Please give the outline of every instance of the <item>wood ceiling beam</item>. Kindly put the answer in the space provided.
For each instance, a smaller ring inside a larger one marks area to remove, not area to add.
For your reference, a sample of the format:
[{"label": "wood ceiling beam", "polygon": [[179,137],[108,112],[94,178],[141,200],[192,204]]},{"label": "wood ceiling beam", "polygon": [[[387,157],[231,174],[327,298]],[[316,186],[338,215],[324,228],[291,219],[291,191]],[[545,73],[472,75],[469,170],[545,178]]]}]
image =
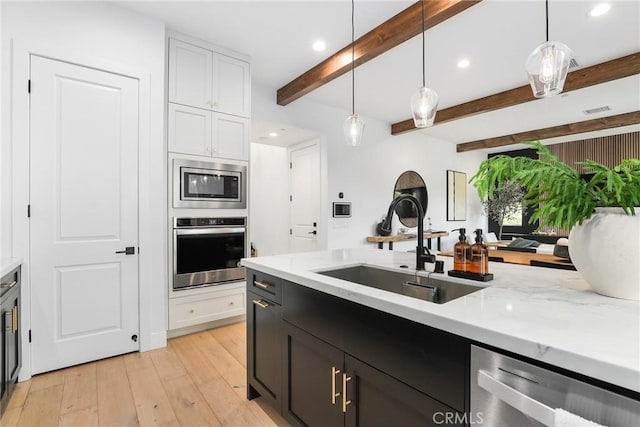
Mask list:
[{"label": "wood ceiling beam", "polygon": [[457,144],[457,152],[465,152],[474,150],[499,147],[531,141],[600,130],[629,125],[640,124],[640,111],[633,112],[594,119],[535,130],[514,134]]},{"label": "wood ceiling beam", "polygon": [[[530,86],[526,85],[477,99],[437,111],[434,124],[438,124],[460,119],[473,115],[513,106],[535,100]],[[566,79],[563,93],[634,75],[640,73],[640,51],[632,54],[569,73]],[[408,119],[391,125],[391,134],[396,135],[415,130],[413,119]]]},{"label": "wood ceiling beam", "polygon": [[[421,18],[421,2],[419,1],[373,29],[355,41],[354,55],[356,67],[382,54],[421,33],[422,29]],[[277,92],[277,104],[283,106],[288,104],[351,70],[351,43],[319,64],[310,69],[281,88]],[[431,28],[443,22],[459,13],[480,2],[482,0],[430,0],[425,2],[425,29]]]}]

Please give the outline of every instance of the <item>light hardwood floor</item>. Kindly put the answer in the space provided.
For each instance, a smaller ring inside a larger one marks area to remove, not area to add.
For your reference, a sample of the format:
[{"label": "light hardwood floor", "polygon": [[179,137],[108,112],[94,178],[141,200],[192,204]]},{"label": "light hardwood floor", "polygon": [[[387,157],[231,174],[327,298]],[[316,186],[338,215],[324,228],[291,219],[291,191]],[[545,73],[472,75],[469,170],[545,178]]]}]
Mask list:
[{"label": "light hardwood floor", "polygon": [[31,380],[19,383],[0,422],[1,427],[18,426],[32,427],[49,426],[179,426],[285,426],[289,425],[274,411],[258,399],[251,401],[246,400],[246,323],[238,323],[232,325],[171,339],[166,348],[140,353],[133,353],[35,376]]}]

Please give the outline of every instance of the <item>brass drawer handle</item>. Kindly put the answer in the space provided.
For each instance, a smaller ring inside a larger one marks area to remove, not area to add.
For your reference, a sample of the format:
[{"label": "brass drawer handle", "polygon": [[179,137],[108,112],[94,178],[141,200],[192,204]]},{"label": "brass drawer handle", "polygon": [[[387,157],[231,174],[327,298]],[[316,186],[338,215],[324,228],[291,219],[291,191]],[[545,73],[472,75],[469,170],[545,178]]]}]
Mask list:
[{"label": "brass drawer handle", "polygon": [[254,280],[254,286],[256,286],[258,287],[266,290],[267,289],[272,286],[271,285],[270,283]]},{"label": "brass drawer handle", "polygon": [[253,300],[253,304],[254,304],[262,308],[267,308],[271,305],[267,303],[262,301],[263,300]]},{"label": "brass drawer handle", "polygon": [[14,333],[15,334],[18,330],[18,307],[16,306],[15,305],[12,309],[12,333]]},{"label": "brass drawer handle", "polygon": [[332,367],[332,386],[331,399],[332,405],[336,405],[336,397],[340,396],[340,395],[339,391],[337,394],[336,389],[336,375],[340,373],[341,372],[340,370],[335,368],[336,367]]},{"label": "brass drawer handle", "polygon": [[342,409],[343,413],[347,413],[347,405],[351,404],[351,400],[347,400],[347,382],[351,380],[352,378],[346,375],[348,374],[344,373],[342,375]]},{"label": "brass drawer handle", "polygon": [[3,283],[2,282],[1,287],[6,287],[8,291],[8,289],[10,289],[17,284],[17,281],[13,280],[15,281]]}]

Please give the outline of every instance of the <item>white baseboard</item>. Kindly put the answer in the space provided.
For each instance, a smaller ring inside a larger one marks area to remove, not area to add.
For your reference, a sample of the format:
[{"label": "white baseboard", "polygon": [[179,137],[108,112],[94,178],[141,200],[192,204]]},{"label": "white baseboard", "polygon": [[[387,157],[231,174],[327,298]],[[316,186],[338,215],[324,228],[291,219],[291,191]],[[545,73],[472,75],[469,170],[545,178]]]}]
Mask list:
[{"label": "white baseboard", "polygon": [[172,338],[180,336],[203,331],[208,329],[212,329],[230,324],[241,322],[246,320],[246,315],[239,315],[241,316],[236,316],[196,325],[178,329],[170,330],[166,333],[168,338]]},{"label": "white baseboard", "polygon": [[160,348],[166,347],[167,343],[167,331],[159,331],[151,333],[149,341],[146,343],[142,342],[141,344],[140,351],[142,352]]}]

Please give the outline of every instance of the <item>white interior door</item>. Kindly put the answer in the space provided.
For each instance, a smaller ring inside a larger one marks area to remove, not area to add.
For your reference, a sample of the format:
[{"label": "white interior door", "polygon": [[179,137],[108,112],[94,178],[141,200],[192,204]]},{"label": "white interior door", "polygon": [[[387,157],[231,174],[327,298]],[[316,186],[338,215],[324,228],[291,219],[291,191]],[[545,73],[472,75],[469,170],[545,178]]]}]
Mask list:
[{"label": "white interior door", "polygon": [[[138,81],[124,76],[36,56],[31,56],[30,164],[30,242],[32,337],[32,370],[34,374],[138,350],[138,211]],[[115,253],[132,246],[137,254]]]},{"label": "white interior door", "polygon": [[321,166],[320,148],[318,144],[294,147],[290,151],[290,184],[291,188],[290,211],[290,252],[297,252],[312,251],[318,249],[318,233],[322,231],[318,229],[321,211],[320,203],[321,199]]}]

